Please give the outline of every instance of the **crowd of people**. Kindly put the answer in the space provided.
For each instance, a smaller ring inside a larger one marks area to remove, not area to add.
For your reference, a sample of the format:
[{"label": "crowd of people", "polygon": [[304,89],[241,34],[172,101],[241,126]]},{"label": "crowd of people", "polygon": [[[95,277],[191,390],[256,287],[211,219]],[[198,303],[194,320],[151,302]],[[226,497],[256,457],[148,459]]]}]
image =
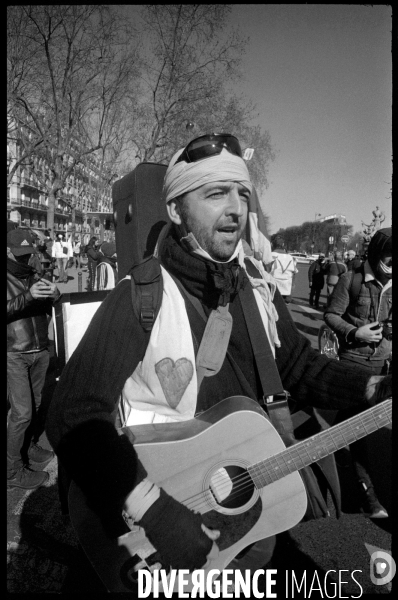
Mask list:
[{"label": "crowd of people", "polygon": [[[146,424],[185,422],[210,409],[229,396],[246,396],[266,408],[288,393],[299,407],[334,409],[345,415],[365,410],[391,396],[391,377],[386,368],[391,342],[391,230],[382,230],[373,237],[365,265],[345,264],[338,252],[331,261],[321,255],[310,269],[310,303],[317,307],[326,276],[329,297],[324,319],[342,338],[340,361],[323,356],[296,327],[288,309],[296,267],[279,239],[272,252],[269,242],[260,232],[250,207],[253,185],[237,138],[228,134],[214,134],[198,138],[176,152],[166,171],[162,200],[167,209],[170,224],[149,264],[157,276],[146,280],[161,284],[159,306],[153,306],[151,323],[144,328],[138,311],[133,310],[132,285],[128,277],[117,283],[116,245],[110,241],[101,245],[94,236],[83,250],[88,260],[88,292],[109,286],[114,288],[94,315],[85,334],[63,370],[49,407],[45,433],[68,477],[77,483],[110,536],[119,536],[139,525],[166,565],[191,570],[203,567],[222,542],[223,532],[207,527],[201,514],[191,510],[154,481],[122,427]],[[31,405],[37,407],[48,362],[47,313],[60,294],[56,285],[39,277],[27,261],[36,252],[28,234],[17,231],[8,233],[8,374],[11,411],[8,429],[7,454],[7,486],[33,489],[45,483],[46,472],[29,469],[32,461],[40,466],[52,456],[42,454],[34,435],[26,434],[33,419]],[[234,569],[257,569],[269,563],[275,547],[274,534],[245,548],[232,563]],[[60,284],[66,279],[69,259],[79,262],[83,249],[66,241],[62,235],[52,242],[51,255],[57,262]],[[361,278],[355,307],[347,300],[358,272]],[[373,486],[362,461],[361,484],[368,496]],[[372,517],[385,516],[382,509],[366,513]],[[251,233],[242,241],[248,223]],[[212,367],[204,360],[211,356]],[[22,371],[27,381],[20,383]]]},{"label": "crowd of people", "polygon": [[[19,228],[17,223],[9,222],[9,230],[19,229],[29,233],[35,252],[30,255],[29,264],[40,274],[57,283],[68,283],[68,269],[72,268],[81,269],[86,263],[88,274],[86,291],[96,291],[106,289],[112,289],[118,282],[116,245],[114,241],[108,241],[100,242],[96,236],[91,237],[86,246],[78,239],[72,242],[72,237],[66,238],[64,233],[57,232],[54,241],[47,230],[39,237],[25,228]],[[82,261],[84,256],[86,262]]]},{"label": "crowd of people", "polygon": [[316,308],[320,308],[319,301],[321,293],[325,285],[325,278],[327,289],[327,298],[331,297],[336,286],[340,278],[344,273],[354,270],[360,266],[363,262],[354,250],[348,250],[343,257],[343,253],[339,251],[332,253],[327,257],[321,252],[318,257],[310,266],[308,272],[308,277],[310,290],[309,303]]}]

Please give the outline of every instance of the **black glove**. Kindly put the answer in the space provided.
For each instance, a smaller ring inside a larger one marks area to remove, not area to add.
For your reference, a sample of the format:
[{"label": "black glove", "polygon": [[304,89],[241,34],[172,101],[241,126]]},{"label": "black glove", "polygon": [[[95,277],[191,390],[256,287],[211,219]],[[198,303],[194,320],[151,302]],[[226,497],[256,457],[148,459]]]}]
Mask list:
[{"label": "black glove", "polygon": [[368,399],[370,405],[373,405],[392,397],[392,374],[384,376],[371,376],[368,382],[365,392],[365,397],[367,401]]},{"label": "black glove", "polygon": [[160,496],[146,512],[138,524],[145,529],[146,536],[162,557],[164,564],[175,569],[187,569],[191,571],[203,567],[214,542],[200,529],[203,522],[201,515],[195,513],[167,494],[164,490],[160,488]]}]

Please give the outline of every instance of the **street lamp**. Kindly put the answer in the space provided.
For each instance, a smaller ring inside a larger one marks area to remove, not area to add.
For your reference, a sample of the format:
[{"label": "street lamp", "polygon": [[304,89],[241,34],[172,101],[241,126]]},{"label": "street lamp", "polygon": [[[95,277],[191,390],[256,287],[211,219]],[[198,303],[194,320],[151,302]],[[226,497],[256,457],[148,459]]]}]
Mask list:
[{"label": "street lamp", "polygon": [[338,219],[336,215],[334,218],[334,250],[336,253],[337,249],[337,229]]},{"label": "street lamp", "polygon": [[315,213],[315,218],[313,227],[312,238],[311,250],[311,254],[313,254],[313,250],[315,245],[315,241],[316,227],[317,217],[321,217],[321,213]]}]

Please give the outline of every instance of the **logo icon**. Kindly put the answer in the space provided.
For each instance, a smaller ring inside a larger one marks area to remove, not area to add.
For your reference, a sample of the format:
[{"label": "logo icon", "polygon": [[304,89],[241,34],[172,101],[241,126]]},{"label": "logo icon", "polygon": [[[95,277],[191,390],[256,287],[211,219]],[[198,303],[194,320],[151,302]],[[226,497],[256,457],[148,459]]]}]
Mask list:
[{"label": "logo icon", "polygon": [[370,578],[373,584],[380,586],[390,583],[395,575],[396,571],[396,565],[394,560],[389,552],[367,544],[365,544],[370,555]]}]

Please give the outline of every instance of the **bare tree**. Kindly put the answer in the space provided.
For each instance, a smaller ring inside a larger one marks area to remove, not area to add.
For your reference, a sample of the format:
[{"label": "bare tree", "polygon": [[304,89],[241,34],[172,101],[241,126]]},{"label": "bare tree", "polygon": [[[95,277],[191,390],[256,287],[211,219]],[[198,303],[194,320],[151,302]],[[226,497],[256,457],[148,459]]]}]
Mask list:
[{"label": "bare tree", "polygon": [[[14,160],[9,173],[10,179],[19,165],[29,163],[30,167],[47,192],[49,201],[47,227],[53,229],[56,198],[63,190],[79,164],[83,167],[89,155],[96,155],[102,165],[114,161],[114,155],[123,147],[125,114],[130,108],[125,101],[134,97],[133,81],[137,73],[138,62],[137,51],[132,42],[132,30],[113,7],[98,5],[51,5],[47,6],[9,6],[8,31],[9,48],[7,89],[9,134],[19,145],[19,155]],[[19,53],[20,48],[27,48],[28,52]]]},{"label": "bare tree", "polygon": [[[145,5],[141,12],[146,44],[146,56],[145,69],[140,82],[139,104],[135,105],[134,120],[130,128],[135,157],[137,161],[149,160],[167,163],[176,149],[185,145],[192,136],[214,131],[225,131],[237,134],[245,146],[254,148],[255,152],[249,167],[257,187],[266,186],[268,164],[274,157],[268,132],[249,124],[255,115],[255,106],[227,90],[240,76],[239,67],[245,44],[238,31],[230,26],[228,20],[231,8],[226,4],[208,5]],[[194,122],[194,130],[186,130],[186,123]]]}]

